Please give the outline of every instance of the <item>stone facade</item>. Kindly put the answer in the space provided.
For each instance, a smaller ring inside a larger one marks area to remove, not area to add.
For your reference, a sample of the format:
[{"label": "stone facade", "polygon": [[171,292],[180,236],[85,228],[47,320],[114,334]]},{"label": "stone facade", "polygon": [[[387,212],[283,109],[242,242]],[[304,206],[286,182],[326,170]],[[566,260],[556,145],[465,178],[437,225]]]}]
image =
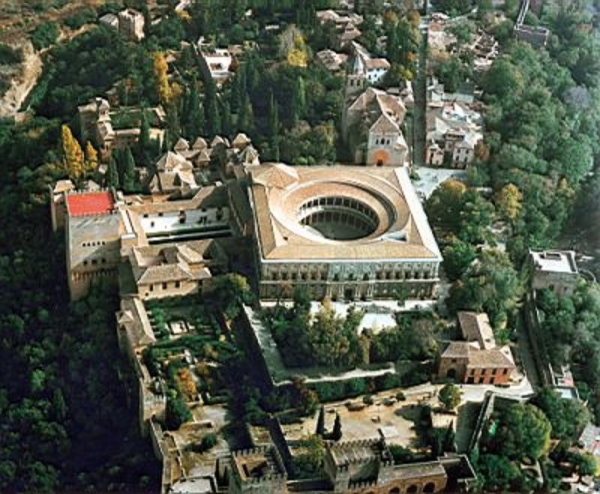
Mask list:
[{"label": "stone facade", "polygon": [[233,453],[229,478],[230,480],[228,494],[284,494],[288,492],[287,483],[287,474],[278,450],[272,446],[267,446],[246,450],[238,451]]},{"label": "stone facade", "polygon": [[352,262],[334,261],[330,262],[300,263],[279,262],[263,263],[260,270],[261,283],[260,288],[261,298],[268,299],[289,298],[291,287],[303,287],[313,300],[321,300],[328,298],[334,300],[364,300],[394,298],[399,293],[406,294],[411,298],[431,298],[434,294],[437,283],[439,266],[438,262],[412,262],[399,259],[394,261],[375,263],[356,261]]},{"label": "stone facade", "polygon": [[[67,217],[66,222],[67,264],[69,288],[72,300],[77,300],[86,294],[94,281],[105,278],[116,279],[118,267],[120,260],[120,236],[121,232],[119,216],[113,208],[114,204],[111,193],[107,192],[72,194],[66,196]],[[96,208],[97,204],[101,200],[105,202],[109,209],[103,206]]]},{"label": "stone facade", "polygon": [[145,20],[143,15],[139,12],[133,9],[126,9],[118,13],[118,25],[119,33],[123,35],[128,40],[136,42],[140,42],[144,37],[144,32]]},{"label": "stone facade", "polygon": [[[444,460],[440,460],[410,464],[394,464],[392,457],[384,442],[377,439],[372,439],[339,443],[329,446],[325,459],[325,471],[332,485],[334,493],[369,494],[422,494],[443,492],[448,484],[449,477]],[[455,457],[452,461],[466,463],[465,477],[474,478],[474,474],[466,458]],[[453,479],[454,482],[468,479]]]},{"label": "stone facade", "polygon": [[408,149],[402,130],[406,109],[401,99],[378,89],[367,87],[367,81],[363,76],[350,74],[347,79],[346,86],[347,99],[342,119],[342,134],[349,147],[355,163],[373,166],[405,166]]}]

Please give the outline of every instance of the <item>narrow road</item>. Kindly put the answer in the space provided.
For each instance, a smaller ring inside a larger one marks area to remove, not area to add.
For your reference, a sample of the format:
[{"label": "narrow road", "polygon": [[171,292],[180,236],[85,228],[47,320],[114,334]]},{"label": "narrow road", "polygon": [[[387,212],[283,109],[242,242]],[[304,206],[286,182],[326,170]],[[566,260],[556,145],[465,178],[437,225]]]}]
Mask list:
[{"label": "narrow road", "polygon": [[[417,73],[415,78],[413,87],[415,103],[413,117],[413,151],[412,156],[413,160],[412,165],[417,168],[424,166],[425,160],[426,124],[426,108],[427,64],[428,42],[428,22],[424,21],[421,27],[421,42],[419,48]],[[424,20],[427,16],[427,7],[426,5]]]}]

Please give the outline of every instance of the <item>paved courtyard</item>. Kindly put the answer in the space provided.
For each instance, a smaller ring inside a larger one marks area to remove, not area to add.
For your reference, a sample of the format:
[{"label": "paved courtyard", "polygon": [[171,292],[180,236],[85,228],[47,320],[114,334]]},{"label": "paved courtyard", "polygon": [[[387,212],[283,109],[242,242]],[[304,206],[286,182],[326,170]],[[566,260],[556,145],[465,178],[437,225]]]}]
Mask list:
[{"label": "paved courtyard", "polygon": [[435,189],[443,182],[451,178],[455,178],[463,180],[466,178],[466,171],[458,169],[418,167],[415,171],[419,178],[417,179],[413,179],[412,182],[419,195],[423,198],[429,198]]}]

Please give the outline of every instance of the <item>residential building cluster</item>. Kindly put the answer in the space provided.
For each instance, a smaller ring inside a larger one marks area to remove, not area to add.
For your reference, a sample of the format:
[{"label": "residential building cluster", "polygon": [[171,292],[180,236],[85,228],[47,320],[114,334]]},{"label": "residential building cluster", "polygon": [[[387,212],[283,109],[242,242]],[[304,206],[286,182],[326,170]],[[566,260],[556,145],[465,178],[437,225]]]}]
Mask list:
[{"label": "residential building cluster", "polygon": [[425,163],[429,166],[438,167],[465,168],[474,160],[477,145],[483,141],[483,120],[479,103],[475,101],[473,95],[460,93],[445,93],[443,85],[433,78],[428,88],[427,112],[426,117],[427,134]]},{"label": "residential building cluster", "polygon": [[362,33],[358,28],[363,21],[363,17],[350,10],[342,9],[340,11],[330,10],[326,10],[318,11],[316,15],[319,22],[322,26],[331,25],[334,29],[334,39],[330,40],[334,49],[339,50],[345,47],[360,37]]}]

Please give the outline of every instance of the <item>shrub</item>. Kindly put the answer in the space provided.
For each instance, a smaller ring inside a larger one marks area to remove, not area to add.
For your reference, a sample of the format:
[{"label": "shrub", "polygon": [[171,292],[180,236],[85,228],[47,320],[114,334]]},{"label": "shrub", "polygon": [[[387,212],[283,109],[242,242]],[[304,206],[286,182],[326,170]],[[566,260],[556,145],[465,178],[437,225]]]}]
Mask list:
[{"label": "shrub", "polygon": [[40,50],[44,48],[48,47],[55,43],[58,38],[60,31],[58,24],[49,22],[51,23],[46,23],[38,25],[31,35],[31,41],[35,49]]},{"label": "shrub", "polygon": [[18,48],[14,48],[8,45],[4,44],[0,44],[0,65],[8,65],[21,63],[24,59],[22,50]]},{"label": "shrub", "polygon": [[64,20],[64,24],[68,27],[72,29],[78,29],[84,25],[90,23],[95,22],[97,16],[97,12],[92,8],[86,8],[69,17]]},{"label": "shrub", "polygon": [[207,451],[213,448],[217,443],[217,438],[216,434],[212,433],[209,433],[202,438],[201,445],[203,451]]},{"label": "shrub", "polygon": [[166,427],[170,430],[177,430],[184,423],[188,421],[192,418],[191,412],[186,402],[182,399],[178,397],[168,397],[165,417]]}]

